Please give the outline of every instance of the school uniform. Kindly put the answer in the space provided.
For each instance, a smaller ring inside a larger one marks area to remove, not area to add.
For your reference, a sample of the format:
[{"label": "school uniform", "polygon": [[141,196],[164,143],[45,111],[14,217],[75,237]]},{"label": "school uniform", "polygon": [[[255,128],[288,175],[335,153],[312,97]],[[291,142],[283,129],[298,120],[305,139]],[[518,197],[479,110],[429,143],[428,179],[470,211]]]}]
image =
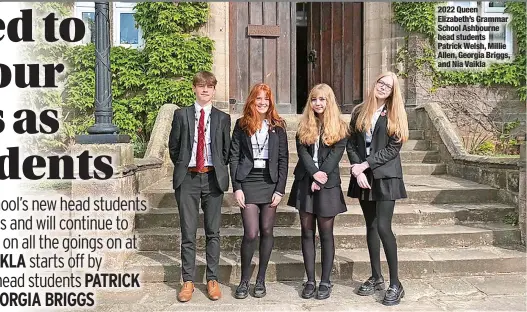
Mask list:
[{"label": "school uniform", "polygon": [[[339,164],[345,149],[347,138],[342,139],[331,146],[324,145],[320,135],[318,140],[315,144],[307,145],[302,144],[297,136],[296,141],[297,151],[299,159],[294,171],[294,181],[292,187],[290,196],[287,204],[298,209],[321,217],[333,217],[340,213],[347,211],[341,186],[341,182]],[[317,171],[322,171],[326,173],[328,177],[327,183],[323,184],[317,183],[321,189],[314,192],[311,191],[311,186],[314,180],[313,176]]]},{"label": "school uniform", "polygon": [[250,137],[240,126],[240,118],[236,122],[231,141],[230,158],[230,171],[233,188],[233,191],[242,190],[244,194],[246,204],[267,204],[272,202],[272,197],[275,192],[283,196],[287,179],[288,169],[288,158],[287,135],[285,129],[281,127],[275,127],[271,128],[267,120],[262,121],[261,129]]},{"label": "school uniform", "polygon": [[173,178],[173,186],[178,207],[181,227],[181,243],[182,277],[184,282],[193,281],[195,276],[196,242],[196,236],[199,220],[199,207],[203,210],[205,218],[204,228],[207,235],[206,248],[207,268],[206,275],[207,281],[218,280],[220,253],[220,241],[221,209],[224,192],[228,189],[229,179],[227,168],[230,142],[230,131],[231,123],[230,116],[214,107],[210,104],[204,107],[196,103],[194,105],[176,110],[174,114],[168,144],[170,157],[174,165]]},{"label": "school uniform", "polygon": [[389,136],[387,124],[388,120],[387,111],[384,105],[376,111],[372,119],[372,123],[373,133],[354,131],[356,123],[356,113],[350,123],[350,128],[352,133],[348,140],[346,149],[351,164],[359,164],[367,160],[369,167],[364,172],[372,189],[363,189],[359,186],[355,177],[351,176],[350,184],[347,195],[350,197],[368,201],[374,201],[395,200],[408,197],[403,180],[403,175],[400,154],[402,143],[397,141],[396,136]]}]

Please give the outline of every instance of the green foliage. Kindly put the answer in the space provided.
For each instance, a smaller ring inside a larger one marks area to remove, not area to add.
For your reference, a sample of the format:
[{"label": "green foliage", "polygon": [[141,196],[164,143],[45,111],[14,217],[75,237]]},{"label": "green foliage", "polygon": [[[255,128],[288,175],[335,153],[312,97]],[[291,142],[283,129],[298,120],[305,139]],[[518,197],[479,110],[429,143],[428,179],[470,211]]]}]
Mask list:
[{"label": "green foliage", "polygon": [[436,26],[434,13],[435,14],[436,3],[424,2],[426,3],[418,2],[397,2],[393,3],[394,17],[397,22],[403,26],[409,32],[417,32],[425,34],[430,37],[434,37]]},{"label": "green foliage", "polygon": [[[408,60],[409,55],[407,46],[399,51],[398,61],[408,61],[413,66],[420,70],[425,65],[430,69],[433,83],[432,91],[437,88],[452,85],[476,85],[480,84],[485,86],[496,85],[507,85],[516,87],[520,100],[527,100],[526,74],[527,32],[526,22],[527,18],[525,2],[507,2],[505,11],[511,15],[511,27],[515,35],[518,48],[513,62],[490,65],[485,71],[470,72],[466,71],[440,71],[435,65],[435,52],[433,48],[425,49],[423,54]],[[404,3],[393,3],[394,16],[396,21],[408,32],[415,32],[427,35],[432,47],[435,41],[435,7],[440,3],[428,3],[406,2]]]},{"label": "green foliage", "polygon": [[[112,93],[114,122],[122,132],[131,136],[134,143],[136,157],[143,157],[159,108],[166,103],[174,103],[181,106],[191,105],[194,101],[191,81],[194,74],[201,70],[210,70],[212,66],[212,55],[214,43],[211,39],[191,33],[199,29],[207,20],[209,11],[207,3],[142,2],[137,4],[135,17],[137,24],[142,28],[145,45],[142,50],[112,46],[110,56],[112,79]],[[95,49],[93,44],[69,47],[64,54],[68,73],[62,106],[65,132],[72,137],[76,134],[84,133],[94,122],[95,62]]]},{"label": "green foliage", "polygon": [[181,2],[177,3],[169,2],[145,2],[135,5],[136,13],[135,18],[137,22],[141,27],[144,33],[144,38],[148,39],[156,37],[160,34],[167,35],[165,34],[187,33],[196,30],[207,21],[209,10],[207,2]]},{"label": "green foliage", "polygon": [[496,145],[497,152],[501,154],[518,155],[520,151],[519,143],[516,137],[513,132],[516,129],[520,126],[521,122],[517,120],[513,122],[508,122],[503,125],[503,128],[500,134],[499,139]]},{"label": "green foliage", "polygon": [[485,141],[479,145],[476,150],[475,153],[481,155],[490,155],[494,154],[495,150],[495,145],[493,142],[489,141]]}]

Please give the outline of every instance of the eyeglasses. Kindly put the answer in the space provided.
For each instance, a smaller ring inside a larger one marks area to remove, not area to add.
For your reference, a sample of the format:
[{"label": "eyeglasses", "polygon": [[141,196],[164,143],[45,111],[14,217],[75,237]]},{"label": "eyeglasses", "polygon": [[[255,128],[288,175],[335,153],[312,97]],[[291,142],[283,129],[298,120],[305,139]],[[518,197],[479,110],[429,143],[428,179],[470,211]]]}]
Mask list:
[{"label": "eyeglasses", "polygon": [[380,84],[383,88],[384,86],[387,90],[391,90],[392,88],[392,86],[387,84],[381,80],[377,81],[377,84]]}]

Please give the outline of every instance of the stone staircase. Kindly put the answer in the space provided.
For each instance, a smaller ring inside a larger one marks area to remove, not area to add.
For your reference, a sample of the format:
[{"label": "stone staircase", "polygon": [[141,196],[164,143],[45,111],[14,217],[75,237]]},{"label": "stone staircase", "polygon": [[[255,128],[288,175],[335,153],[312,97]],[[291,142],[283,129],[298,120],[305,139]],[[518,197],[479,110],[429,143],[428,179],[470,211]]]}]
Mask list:
[{"label": "stone staircase", "polygon": [[[489,186],[446,175],[446,167],[441,162],[439,153],[430,149],[430,142],[425,140],[423,130],[410,130],[410,140],[404,145],[401,153],[408,198],[397,202],[393,222],[393,226],[399,248],[400,276],[404,278],[418,278],[430,276],[453,276],[515,272],[526,272],[525,253],[516,248],[520,242],[520,230],[503,222],[507,215],[514,212],[514,207],[499,203],[497,190]],[[178,211],[170,174],[141,192],[149,201],[152,210],[136,216],[135,231],[138,238],[138,251],[128,259],[125,266],[127,271],[142,272],[142,281],[147,282],[176,282],[180,280],[179,227]],[[335,228],[336,255],[332,280],[364,279],[370,275],[370,268],[366,243],[366,232],[361,210],[356,199],[345,197],[349,211],[336,217]],[[285,205],[290,194],[286,194],[278,208],[274,232],[275,245],[269,265],[267,277],[268,281],[305,279],[301,248],[299,215],[295,209]],[[241,273],[239,250],[243,234],[240,210],[236,207],[233,194],[230,189],[224,196],[222,211],[220,282],[238,284]],[[293,169],[298,160],[294,138],[298,122],[298,115],[287,115],[290,158],[289,178],[286,191],[290,190],[293,179]],[[197,234],[197,281],[204,279],[206,266],[204,253],[205,239],[203,228],[203,215],[200,210],[201,226]],[[341,164],[342,187],[346,191],[349,184],[349,162],[345,152]],[[388,275],[384,254],[381,250],[384,274]],[[320,252],[317,256],[317,277],[320,272]],[[258,251],[252,263],[258,263]],[[237,116],[232,116],[233,127]]]}]

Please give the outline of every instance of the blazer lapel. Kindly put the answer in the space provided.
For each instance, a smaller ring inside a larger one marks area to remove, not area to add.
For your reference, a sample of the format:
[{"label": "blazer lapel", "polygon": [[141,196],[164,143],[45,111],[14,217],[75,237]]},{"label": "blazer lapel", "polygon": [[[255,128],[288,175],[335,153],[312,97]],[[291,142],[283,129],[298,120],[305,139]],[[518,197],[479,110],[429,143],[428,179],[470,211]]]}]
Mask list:
[{"label": "blazer lapel", "polygon": [[190,109],[187,110],[187,114],[189,129],[189,147],[191,151],[192,149],[195,133],[195,113],[196,115],[195,107],[193,104]]},{"label": "blazer lapel", "polygon": [[216,133],[218,132],[219,120],[219,115],[216,108],[212,106],[211,110],[211,114],[210,119],[211,117],[210,125],[210,129],[211,149],[212,151],[215,144]]},{"label": "blazer lapel", "polygon": [[381,125],[382,122],[383,128],[385,128],[384,125],[386,121],[386,109],[383,109],[383,110],[376,123],[372,136],[372,142],[374,138],[376,133]]},{"label": "blazer lapel", "polygon": [[269,137],[269,160],[271,160],[271,159],[274,154],[274,148],[278,148],[278,141],[277,143],[278,138],[277,136],[276,129],[269,129],[269,133],[268,131]]},{"label": "blazer lapel", "polygon": [[245,131],[243,131],[244,136],[246,140],[247,147],[249,151],[251,159],[254,159],[252,144],[251,137],[250,135],[249,137]]}]

